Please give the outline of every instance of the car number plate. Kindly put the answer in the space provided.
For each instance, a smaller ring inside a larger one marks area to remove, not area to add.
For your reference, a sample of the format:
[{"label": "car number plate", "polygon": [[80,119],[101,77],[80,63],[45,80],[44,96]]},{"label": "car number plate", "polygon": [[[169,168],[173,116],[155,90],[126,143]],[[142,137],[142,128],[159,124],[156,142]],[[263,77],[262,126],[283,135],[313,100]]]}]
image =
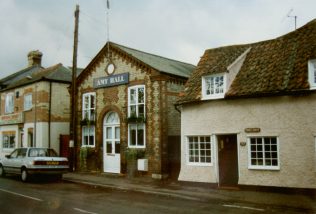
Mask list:
[{"label": "car number plate", "polygon": [[47,163],[46,161],[47,165],[59,165],[59,162],[57,161],[47,161]]}]

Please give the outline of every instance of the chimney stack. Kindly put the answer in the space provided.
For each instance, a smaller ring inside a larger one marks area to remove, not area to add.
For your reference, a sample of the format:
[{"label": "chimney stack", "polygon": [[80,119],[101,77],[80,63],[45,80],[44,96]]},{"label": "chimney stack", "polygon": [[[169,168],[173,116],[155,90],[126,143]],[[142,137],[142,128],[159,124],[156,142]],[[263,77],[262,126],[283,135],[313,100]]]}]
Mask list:
[{"label": "chimney stack", "polygon": [[29,67],[34,66],[36,65],[41,66],[41,62],[42,54],[40,51],[36,50],[32,51],[31,50],[28,54],[28,65]]}]

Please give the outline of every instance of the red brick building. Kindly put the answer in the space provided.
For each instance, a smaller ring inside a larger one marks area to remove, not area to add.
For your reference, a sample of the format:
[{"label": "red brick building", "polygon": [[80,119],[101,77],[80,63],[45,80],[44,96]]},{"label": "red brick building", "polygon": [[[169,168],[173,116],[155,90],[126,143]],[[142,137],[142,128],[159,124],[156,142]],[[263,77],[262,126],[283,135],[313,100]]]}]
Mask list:
[{"label": "red brick building", "polygon": [[77,103],[78,107],[77,118],[77,169],[82,170],[112,173],[125,173],[133,168],[131,164],[135,158],[140,160],[138,166],[139,171],[144,175],[159,179],[169,176],[171,170],[178,173],[180,165],[180,113],[175,109],[174,104],[178,97],[179,92],[183,89],[185,83],[195,66],[133,49],[109,42],[101,50],[77,78]]}]

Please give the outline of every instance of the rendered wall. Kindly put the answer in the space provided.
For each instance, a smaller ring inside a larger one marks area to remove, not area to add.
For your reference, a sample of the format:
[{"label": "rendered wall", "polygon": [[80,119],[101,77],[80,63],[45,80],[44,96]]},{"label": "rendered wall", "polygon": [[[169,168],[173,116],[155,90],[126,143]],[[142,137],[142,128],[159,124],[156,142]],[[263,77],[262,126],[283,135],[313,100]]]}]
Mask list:
[{"label": "rendered wall", "polygon": [[[303,96],[288,96],[267,98],[206,101],[200,104],[183,106],[181,120],[182,136],[181,155],[181,169],[179,180],[217,183],[217,161],[213,157],[213,166],[209,167],[189,166],[186,161],[187,153],[186,154],[185,136],[190,135],[197,135],[236,134],[238,139],[239,184],[287,187],[316,188],[315,152],[316,118],[316,94]],[[279,154],[280,170],[258,170],[248,169],[248,145],[242,147],[239,142],[247,142],[247,136],[277,136],[279,139]],[[253,128],[251,127],[260,128],[260,133],[245,133],[245,128]],[[216,158],[216,146],[213,141],[213,148],[212,156]]]}]

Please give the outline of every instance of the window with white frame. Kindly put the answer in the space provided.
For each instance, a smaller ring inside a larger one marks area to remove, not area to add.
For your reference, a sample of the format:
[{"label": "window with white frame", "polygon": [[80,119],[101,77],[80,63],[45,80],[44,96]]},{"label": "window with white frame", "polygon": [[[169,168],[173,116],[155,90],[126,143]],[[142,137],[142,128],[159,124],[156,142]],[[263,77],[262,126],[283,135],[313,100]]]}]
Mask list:
[{"label": "window with white frame", "polygon": [[32,94],[27,94],[25,95],[24,96],[24,110],[26,111],[31,109],[32,107]]},{"label": "window with white frame", "polygon": [[187,139],[188,160],[188,163],[192,164],[203,165],[209,165],[212,163],[211,146],[211,137],[209,136],[188,136]]},{"label": "window with white frame", "polygon": [[202,93],[203,99],[209,99],[224,98],[224,97],[226,90],[226,75],[222,73],[223,74],[216,74],[203,77],[202,78]]},{"label": "window with white frame", "polygon": [[131,148],[145,148],[146,143],[145,140],[146,138],[145,133],[145,86],[143,85],[136,85],[138,86],[133,86],[128,88],[128,117],[130,118],[130,122],[128,126],[128,146]]},{"label": "window with white frame", "polygon": [[82,147],[94,147],[95,145],[95,126],[83,126],[82,129]]},{"label": "window with white frame", "polygon": [[14,93],[9,93],[6,95],[5,102],[5,112],[6,114],[13,113],[14,111]]},{"label": "window with white frame", "polygon": [[12,132],[3,132],[2,135],[2,143],[3,141],[2,148],[4,149],[8,149],[15,148],[16,142],[15,137],[15,133],[14,131]]},{"label": "window with white frame", "polygon": [[308,72],[309,80],[310,88],[312,89],[316,89],[316,59],[312,59],[314,60],[309,60],[308,65]]},{"label": "window with white frame", "polygon": [[96,96],[94,92],[92,93],[87,93],[83,94],[82,114],[82,118],[83,120],[88,119],[86,120],[94,121],[95,119],[95,104]]},{"label": "window with white frame", "polygon": [[144,123],[137,123],[133,124],[129,124],[129,139],[128,143],[130,148],[145,148],[145,127]]},{"label": "window with white frame", "polygon": [[276,137],[249,137],[248,141],[249,151],[248,157],[249,159],[249,168],[252,169],[279,169],[280,167],[279,152],[279,145],[278,138]]},{"label": "window with white frame", "polygon": [[128,92],[128,116],[131,117],[144,117],[145,115],[145,87],[144,85],[141,85],[137,86],[129,87]]}]

